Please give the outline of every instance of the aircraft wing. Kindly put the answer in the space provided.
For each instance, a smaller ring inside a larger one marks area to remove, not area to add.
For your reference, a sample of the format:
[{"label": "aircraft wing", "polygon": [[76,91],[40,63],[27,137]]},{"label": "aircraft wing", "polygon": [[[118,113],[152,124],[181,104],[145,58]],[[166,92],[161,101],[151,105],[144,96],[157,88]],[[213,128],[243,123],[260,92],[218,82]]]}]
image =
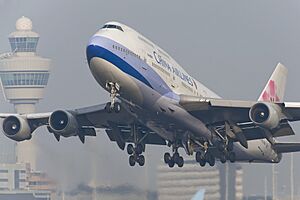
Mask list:
[{"label": "aircraft wing", "polygon": [[299,121],[300,119],[300,103],[298,102],[285,102],[284,105],[284,112],[287,117],[289,121]]},{"label": "aircraft wing", "polygon": [[249,113],[249,109],[257,102],[247,101],[226,100],[220,99],[206,99],[197,97],[189,96],[183,96],[183,94],[180,98],[180,105],[186,109],[191,114],[202,121],[207,124],[214,124],[220,122],[228,121],[241,122],[250,122]]},{"label": "aircraft wing", "polygon": [[218,99],[205,99],[197,97],[187,96],[181,96],[181,100],[180,103],[182,107],[195,117],[199,119],[204,122],[208,126],[213,127],[221,133],[225,133],[225,122],[229,122],[239,127],[243,132],[247,140],[250,140],[266,138],[266,129],[259,126],[251,120],[249,115],[250,109],[254,106],[259,103],[265,103],[275,107],[280,117],[279,125],[277,127],[273,127],[269,130],[273,137],[287,136],[295,134],[288,122],[291,121],[296,121],[300,120],[300,103],[275,103],[267,102],[245,101],[228,100]]},{"label": "aircraft wing", "polygon": [[[123,109],[118,113],[113,112],[109,113],[105,110],[106,104],[101,104],[99,105],[91,106],[78,109],[70,110],[66,111],[60,110],[55,112],[62,112],[66,113],[70,117],[67,121],[71,124],[72,128],[76,127],[71,135],[64,135],[64,133],[60,134],[66,137],[73,136],[78,136],[83,143],[85,142],[85,136],[96,136],[95,128],[105,129],[106,132],[111,141],[116,141],[118,145],[121,149],[124,149],[126,142],[134,142],[134,139],[131,133],[131,128],[130,124],[134,122],[134,118],[125,110],[127,109]],[[53,133],[57,140],[59,141],[60,135],[55,132],[49,125],[49,120],[54,112],[47,113],[26,114],[22,115],[16,114],[0,114],[0,118],[7,119],[10,117],[15,117],[20,119],[21,123],[25,123],[20,126],[26,127],[27,123],[28,125],[30,129],[30,134],[37,128],[41,126],[46,125],[49,131],[49,132]],[[135,121],[136,130],[138,130],[138,133],[143,140],[143,144],[152,144],[165,145],[167,142],[154,132],[146,127],[142,124]],[[20,141],[24,138],[21,137],[19,141]]]},{"label": "aircraft wing", "polygon": [[274,150],[275,150],[279,153],[284,153],[299,152],[300,150],[300,143],[277,143],[273,145]]}]

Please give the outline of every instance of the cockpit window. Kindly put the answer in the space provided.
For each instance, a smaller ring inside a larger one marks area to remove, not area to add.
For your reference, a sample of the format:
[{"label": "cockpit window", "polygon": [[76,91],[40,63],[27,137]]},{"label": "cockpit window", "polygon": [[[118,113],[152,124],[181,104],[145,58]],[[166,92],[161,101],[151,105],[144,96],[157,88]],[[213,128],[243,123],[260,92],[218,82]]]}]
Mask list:
[{"label": "cockpit window", "polygon": [[121,26],[111,24],[107,24],[103,26],[102,29],[107,28],[113,29],[117,29],[123,32],[124,32]]}]

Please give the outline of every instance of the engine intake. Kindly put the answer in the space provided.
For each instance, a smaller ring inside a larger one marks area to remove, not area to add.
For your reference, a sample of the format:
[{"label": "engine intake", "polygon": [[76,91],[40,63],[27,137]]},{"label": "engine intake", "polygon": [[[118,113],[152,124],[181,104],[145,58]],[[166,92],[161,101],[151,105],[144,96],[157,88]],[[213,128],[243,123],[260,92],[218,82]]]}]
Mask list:
[{"label": "engine intake", "polygon": [[22,141],[27,140],[31,138],[31,129],[26,119],[23,118],[19,116],[10,116],[5,119],[4,120],[2,126],[4,134],[9,138],[14,140],[17,141]]},{"label": "engine intake", "polygon": [[67,111],[59,110],[52,113],[49,119],[49,125],[52,131],[56,134],[66,137],[77,135],[79,131],[79,127],[76,119],[74,115]]},{"label": "engine intake", "polygon": [[252,122],[253,122],[259,126],[270,129],[276,128],[279,124],[280,121],[283,114],[282,115],[281,109],[278,105],[269,103],[258,103],[254,105],[253,105],[249,112],[249,116]]}]

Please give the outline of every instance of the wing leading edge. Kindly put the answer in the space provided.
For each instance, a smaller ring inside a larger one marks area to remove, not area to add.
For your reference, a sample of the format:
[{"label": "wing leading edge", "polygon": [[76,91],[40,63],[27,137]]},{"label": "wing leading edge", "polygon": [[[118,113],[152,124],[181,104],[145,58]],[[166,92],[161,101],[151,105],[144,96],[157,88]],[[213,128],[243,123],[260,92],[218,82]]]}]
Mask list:
[{"label": "wing leading edge", "polygon": [[[113,112],[107,112],[106,108],[106,104],[100,104],[96,105],[67,111],[59,110],[59,112],[65,113],[71,117],[67,120],[69,124],[73,121],[72,127],[76,125],[77,128],[75,129],[67,135],[65,133],[56,131],[51,127],[49,122],[52,115],[57,111],[50,113],[22,114],[24,115],[14,114],[8,114],[4,113],[0,114],[0,118],[5,120],[9,117],[15,117],[15,119],[19,119],[22,123],[26,123],[30,129],[30,134],[35,131],[38,127],[43,126],[47,126],[49,132],[53,133],[56,138],[59,142],[61,134],[66,137],[74,136],[78,136],[83,144],[86,136],[96,136],[95,128],[105,129],[106,132],[111,141],[115,141],[121,149],[125,149],[125,143],[130,142],[134,142],[134,139],[131,133],[131,124],[135,124],[137,130],[140,137],[138,138],[143,138],[143,144],[152,144],[165,145],[167,142],[154,132],[142,124],[138,122],[124,109],[117,113]],[[11,137],[10,134],[6,136]]]}]

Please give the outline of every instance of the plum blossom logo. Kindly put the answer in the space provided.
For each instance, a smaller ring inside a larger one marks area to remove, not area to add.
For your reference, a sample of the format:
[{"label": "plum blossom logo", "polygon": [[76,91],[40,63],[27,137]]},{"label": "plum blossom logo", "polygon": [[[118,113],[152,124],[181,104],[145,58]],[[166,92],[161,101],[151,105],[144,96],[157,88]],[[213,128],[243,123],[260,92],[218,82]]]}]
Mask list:
[{"label": "plum blossom logo", "polygon": [[276,91],[276,86],[274,80],[270,80],[266,89],[263,93],[262,98],[265,101],[275,102],[279,102],[280,100],[276,93],[277,89]]}]

